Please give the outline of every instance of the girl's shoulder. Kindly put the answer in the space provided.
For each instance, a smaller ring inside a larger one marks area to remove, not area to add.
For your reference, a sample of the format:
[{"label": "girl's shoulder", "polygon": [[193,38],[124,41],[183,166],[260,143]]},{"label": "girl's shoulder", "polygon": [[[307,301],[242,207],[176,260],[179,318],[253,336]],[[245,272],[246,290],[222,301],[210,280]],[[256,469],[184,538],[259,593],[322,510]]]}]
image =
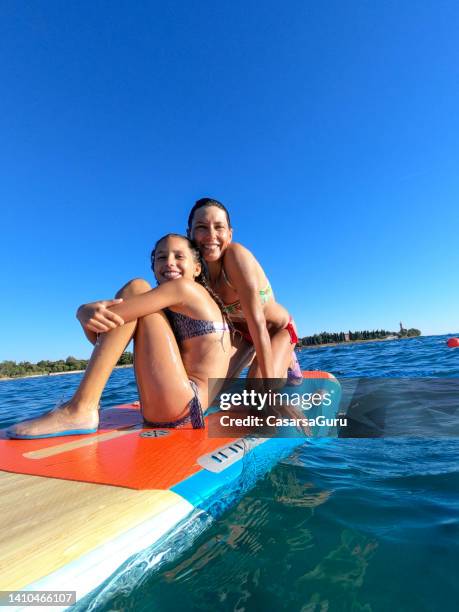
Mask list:
[{"label": "girl's shoulder", "polygon": [[183,300],[191,299],[195,298],[197,294],[207,297],[208,293],[207,291],[200,283],[190,279],[184,278],[180,278],[163,284],[158,288],[165,292],[173,294],[176,299]]},{"label": "girl's shoulder", "polygon": [[169,285],[168,291],[174,293],[169,295],[171,304],[168,308],[186,315],[202,319],[213,318],[207,314],[212,314],[216,308],[218,311],[218,306],[206,288],[198,282],[190,279],[181,278],[168,282],[161,286]]}]

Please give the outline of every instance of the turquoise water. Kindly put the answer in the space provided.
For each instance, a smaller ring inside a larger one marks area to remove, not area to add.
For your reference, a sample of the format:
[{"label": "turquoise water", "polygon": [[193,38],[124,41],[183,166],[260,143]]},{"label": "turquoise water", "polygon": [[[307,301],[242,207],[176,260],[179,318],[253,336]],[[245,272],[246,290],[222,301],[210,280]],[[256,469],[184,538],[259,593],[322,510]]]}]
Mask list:
[{"label": "turquoise water", "polygon": [[[444,336],[397,341],[310,349],[299,354],[302,368],[329,370],[339,377],[403,379],[434,377],[441,402],[426,398],[425,405],[407,392],[396,399],[407,415],[411,411],[441,413],[441,437],[433,438],[425,428],[415,429],[411,436],[385,438],[382,430],[375,438],[337,439],[318,447],[303,446],[269,473],[234,506],[226,510],[193,543],[155,571],[137,573],[135,579],[97,601],[95,610],[238,610],[297,610],[303,612],[350,611],[409,611],[456,610],[459,597],[456,575],[459,559],[459,439],[447,434],[457,429],[459,398],[454,378],[459,378],[459,350],[446,349]],[[38,414],[75,388],[81,375],[64,376],[0,382],[0,423],[2,427],[21,418]],[[102,399],[105,406],[132,400],[137,396],[132,370],[115,370]],[[432,435],[437,435],[439,428],[431,428]]]}]

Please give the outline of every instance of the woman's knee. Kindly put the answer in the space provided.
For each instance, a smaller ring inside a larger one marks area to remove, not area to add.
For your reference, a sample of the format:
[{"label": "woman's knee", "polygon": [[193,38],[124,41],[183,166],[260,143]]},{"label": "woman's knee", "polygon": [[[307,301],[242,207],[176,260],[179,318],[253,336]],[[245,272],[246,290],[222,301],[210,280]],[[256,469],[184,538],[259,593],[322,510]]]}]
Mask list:
[{"label": "woman's knee", "polygon": [[136,278],[129,281],[116,293],[116,298],[125,298],[140,294],[145,293],[151,290],[151,286],[149,282],[141,278]]}]

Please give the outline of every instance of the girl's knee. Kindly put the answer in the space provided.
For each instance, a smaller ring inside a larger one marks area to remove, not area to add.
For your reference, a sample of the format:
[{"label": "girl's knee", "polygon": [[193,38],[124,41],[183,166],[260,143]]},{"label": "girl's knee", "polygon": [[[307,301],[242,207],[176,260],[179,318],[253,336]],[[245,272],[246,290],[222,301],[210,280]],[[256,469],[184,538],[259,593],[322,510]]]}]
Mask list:
[{"label": "girl's knee", "polygon": [[173,334],[172,329],[166,315],[163,311],[159,311],[144,316],[138,319],[138,329],[141,329],[151,327],[152,324],[163,327],[169,331]]},{"label": "girl's knee", "polygon": [[149,282],[141,278],[136,278],[131,280],[122,287],[116,294],[116,298],[122,298],[131,297],[151,290],[151,286]]}]

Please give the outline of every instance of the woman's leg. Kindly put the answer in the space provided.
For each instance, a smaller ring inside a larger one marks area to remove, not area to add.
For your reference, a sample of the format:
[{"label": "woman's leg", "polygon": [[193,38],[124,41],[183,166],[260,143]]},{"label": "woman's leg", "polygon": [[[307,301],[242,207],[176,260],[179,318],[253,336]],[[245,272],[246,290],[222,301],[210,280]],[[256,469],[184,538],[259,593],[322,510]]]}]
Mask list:
[{"label": "woman's leg", "polygon": [[[289,332],[285,329],[281,329],[276,331],[275,331],[271,337],[271,345],[273,358],[274,374],[274,378],[283,379],[287,378],[287,370],[292,360],[292,354],[294,349]],[[255,357],[248,374],[248,378],[258,378],[261,374],[257,358]]]},{"label": "woman's leg", "polygon": [[228,369],[227,378],[238,378],[241,372],[244,368],[249,367],[253,360],[255,355],[254,347],[238,334],[234,334],[232,342],[230,360]]}]

